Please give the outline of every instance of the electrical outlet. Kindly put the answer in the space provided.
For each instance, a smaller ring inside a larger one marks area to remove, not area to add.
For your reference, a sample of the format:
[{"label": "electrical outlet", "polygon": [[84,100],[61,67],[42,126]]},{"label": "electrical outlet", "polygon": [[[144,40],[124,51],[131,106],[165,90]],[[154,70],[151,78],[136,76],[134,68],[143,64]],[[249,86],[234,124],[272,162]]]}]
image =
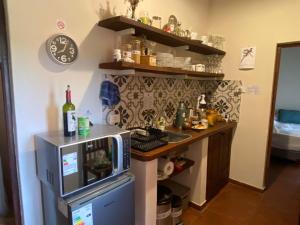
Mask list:
[{"label": "electrical outlet", "polygon": [[240,92],[243,93],[247,93],[247,87],[245,86],[241,86],[240,88]]},{"label": "electrical outlet", "polygon": [[118,114],[112,113],[114,114],[110,114],[108,118],[108,123],[111,125],[115,125],[119,123],[120,123],[120,115]]},{"label": "electrical outlet", "polygon": [[261,90],[259,86],[257,85],[248,85],[247,88],[247,93],[250,94],[255,95],[259,95],[261,92]]}]

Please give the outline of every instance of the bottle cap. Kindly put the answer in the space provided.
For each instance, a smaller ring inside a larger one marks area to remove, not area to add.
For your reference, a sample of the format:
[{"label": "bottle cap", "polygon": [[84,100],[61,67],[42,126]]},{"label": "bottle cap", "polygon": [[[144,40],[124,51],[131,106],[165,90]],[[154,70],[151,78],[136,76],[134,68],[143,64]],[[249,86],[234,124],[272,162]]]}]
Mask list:
[{"label": "bottle cap", "polygon": [[201,97],[200,104],[206,104],[205,98],[205,94],[202,94]]}]

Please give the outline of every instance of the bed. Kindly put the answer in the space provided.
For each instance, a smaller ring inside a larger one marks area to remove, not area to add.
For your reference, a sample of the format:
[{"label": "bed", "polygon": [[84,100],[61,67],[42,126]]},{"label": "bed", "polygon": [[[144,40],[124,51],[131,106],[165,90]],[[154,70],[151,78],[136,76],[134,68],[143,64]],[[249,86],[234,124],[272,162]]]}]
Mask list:
[{"label": "bed", "polygon": [[[275,156],[299,162],[300,160],[300,123],[298,123],[298,120],[292,120],[288,117],[282,117],[278,116],[277,120],[274,120],[274,126],[272,140],[272,155]],[[300,116],[300,112],[298,111],[293,111],[295,112],[299,112],[299,116]],[[284,110],[287,111],[291,111],[289,110]],[[280,115],[280,110],[279,113]]]}]

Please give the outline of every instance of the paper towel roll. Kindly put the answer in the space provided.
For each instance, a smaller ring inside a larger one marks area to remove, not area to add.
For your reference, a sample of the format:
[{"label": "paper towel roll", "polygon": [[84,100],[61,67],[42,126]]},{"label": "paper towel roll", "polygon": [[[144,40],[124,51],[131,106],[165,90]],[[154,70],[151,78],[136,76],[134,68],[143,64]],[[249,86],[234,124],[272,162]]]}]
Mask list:
[{"label": "paper towel roll", "polygon": [[174,170],[174,163],[168,159],[163,158],[159,158],[158,163],[158,170],[163,172],[164,174],[168,176],[172,174]]}]

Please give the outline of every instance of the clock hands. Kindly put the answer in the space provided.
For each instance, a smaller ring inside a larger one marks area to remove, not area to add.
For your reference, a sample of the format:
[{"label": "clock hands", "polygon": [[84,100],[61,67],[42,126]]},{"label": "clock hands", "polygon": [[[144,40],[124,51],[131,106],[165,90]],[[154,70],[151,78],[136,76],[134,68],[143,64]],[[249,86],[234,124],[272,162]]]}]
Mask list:
[{"label": "clock hands", "polygon": [[67,46],[67,43],[65,44],[63,49],[57,52],[57,53],[61,53],[65,51]]},{"label": "clock hands", "polygon": [[48,39],[46,45],[47,43],[47,51],[51,59],[55,62],[59,64],[70,64],[74,62],[77,57],[78,52],[78,48],[74,40],[67,36],[62,34],[60,35],[56,35]]}]

